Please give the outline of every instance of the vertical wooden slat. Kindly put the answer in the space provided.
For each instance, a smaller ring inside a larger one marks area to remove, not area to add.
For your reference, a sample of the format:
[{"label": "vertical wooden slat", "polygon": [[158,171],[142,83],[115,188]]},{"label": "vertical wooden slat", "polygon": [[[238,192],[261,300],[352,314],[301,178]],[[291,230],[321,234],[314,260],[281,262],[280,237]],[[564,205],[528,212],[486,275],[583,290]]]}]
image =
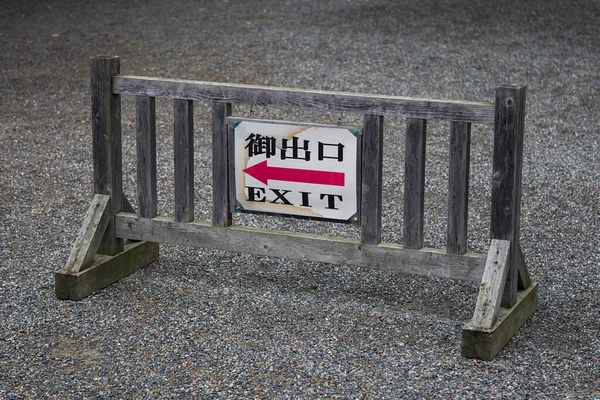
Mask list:
[{"label": "vertical wooden slat", "polygon": [[425,174],[426,130],[427,120],[423,119],[417,119],[407,118],[407,124],[405,158],[404,213],[403,237],[404,247],[412,249],[419,249],[423,247],[424,229],[424,192]]},{"label": "vertical wooden slat", "polygon": [[383,138],[383,116],[375,115],[364,115],[362,152],[362,180],[361,223],[361,242],[371,244],[378,244],[381,239],[381,214],[382,180]]},{"label": "vertical wooden slat", "polygon": [[517,299],[520,251],[519,237],[520,225],[520,211],[524,126],[526,86],[504,85],[496,89],[496,100],[493,165],[491,217],[491,238],[511,241],[510,254],[510,266],[503,295],[502,307],[511,307],[516,303]]},{"label": "vertical wooden slat", "polygon": [[114,222],[114,215],[121,211],[123,194],[122,183],[122,155],[121,132],[121,108],[120,95],[112,94],[112,77],[120,73],[120,63],[118,57],[99,56],[90,59],[91,81],[91,95],[93,150],[94,182],[95,194],[111,195],[109,216],[110,220],[98,252],[102,254],[115,255],[123,251],[123,240],[116,237]]},{"label": "vertical wooden slat", "polygon": [[156,133],[155,110],[155,97],[136,96],[136,132],[137,154],[137,183],[138,205],[138,216],[145,218],[154,218],[157,214],[157,193],[156,170]]},{"label": "vertical wooden slat", "polygon": [[212,113],[212,154],[213,176],[212,182],[213,196],[213,226],[230,226],[232,222],[232,215],[229,204],[228,159],[228,136],[226,120],[231,114],[231,104],[220,102],[214,102]]},{"label": "vertical wooden slat", "polygon": [[468,209],[469,181],[470,151],[471,123],[455,122],[451,122],[450,147],[449,180],[448,216],[447,237],[447,252],[454,254],[465,254],[467,250],[467,231]]},{"label": "vertical wooden slat", "polygon": [[236,192],[235,169],[235,146],[234,127],[232,124],[228,124],[227,127],[228,143],[227,141],[228,149],[228,163],[229,165],[228,169],[229,199],[229,208],[232,215],[235,211],[236,201]]},{"label": "vertical wooden slat", "polygon": [[[357,178],[356,183],[356,198],[359,199],[358,202],[357,212],[353,219],[353,224],[358,227],[362,227],[362,196],[363,190],[362,186],[363,182],[363,139],[364,135],[361,129],[360,133],[355,132],[357,139],[357,143],[356,174]],[[383,127],[383,122],[382,124],[382,129]],[[382,130],[383,135],[383,129]]]},{"label": "vertical wooden slat", "polygon": [[193,129],[193,101],[189,100],[174,99],[174,156],[175,178],[175,220],[182,222],[190,222],[194,220],[194,163],[193,156],[194,152]]}]

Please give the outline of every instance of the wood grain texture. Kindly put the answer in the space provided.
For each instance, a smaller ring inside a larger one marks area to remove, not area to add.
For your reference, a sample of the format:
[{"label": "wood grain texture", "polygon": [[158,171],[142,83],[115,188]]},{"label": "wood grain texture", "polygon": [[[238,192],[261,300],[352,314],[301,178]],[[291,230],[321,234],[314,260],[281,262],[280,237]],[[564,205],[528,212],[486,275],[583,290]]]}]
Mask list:
[{"label": "wood grain texture", "polygon": [[494,123],[494,107],[492,103],[426,99],[392,96],[283,88],[236,84],[217,83],[185,80],[130,76],[119,76],[114,78],[114,93],[121,94],[176,98],[192,100],[206,99],[220,102],[249,104],[278,107],[295,107],[332,112],[341,112],[426,119],[444,119],[462,122],[485,123]]},{"label": "wood grain texture", "polygon": [[175,186],[175,221],[188,222],[194,221],[194,130],[193,101],[188,100],[174,99],[174,164],[175,178],[174,182]]},{"label": "wood grain texture", "polygon": [[470,325],[477,328],[490,329],[498,316],[505,283],[509,267],[509,261],[510,241],[493,239],[491,242],[481,283],[478,297],[473,317],[471,320]]},{"label": "wood grain texture", "polygon": [[378,244],[381,239],[381,212],[382,190],[383,140],[383,125],[384,121],[383,116],[371,115],[365,115],[364,120],[362,142],[362,156],[361,199],[361,242],[371,244]]},{"label": "wood grain texture", "polygon": [[509,309],[501,307],[496,321],[490,329],[484,329],[472,326],[470,321],[464,325],[462,332],[461,352],[463,357],[480,359],[487,361],[492,360],[516,333],[520,328],[535,311],[538,303],[538,284],[533,281],[528,288],[517,293],[517,300],[514,306]]},{"label": "wood grain texture", "polygon": [[[113,93],[112,78],[120,72],[119,57],[101,56],[90,58],[91,86],[92,136],[94,176],[94,190],[96,194],[111,195],[111,204],[110,217],[122,210],[122,156],[121,133],[121,106],[120,95]],[[121,240],[117,239],[114,233],[114,224],[110,221],[98,251],[104,254],[113,255],[123,251],[123,244]]]},{"label": "wood grain texture", "polygon": [[423,248],[424,228],[424,208],[425,174],[426,138],[426,133],[427,121],[422,119],[412,119],[408,118],[407,122],[405,158],[404,212],[403,229],[403,243],[406,248],[417,249]]},{"label": "wood grain texture", "polygon": [[110,219],[110,196],[104,195],[96,194],[93,199],[85,217],[83,223],[64,269],[66,271],[73,272],[77,272],[91,264],[98,249],[107,227]]},{"label": "wood grain texture", "polygon": [[159,255],[159,246],[157,243],[137,242],[131,242],[124,245],[124,251],[114,256],[102,255],[97,255],[90,266],[78,272],[72,272],[64,270],[59,270],[54,273],[55,281],[55,294],[58,299],[80,300],[88,296],[98,290],[111,284],[158,259]]},{"label": "wood grain texture", "polygon": [[469,254],[460,256],[448,254],[444,251],[434,249],[408,250],[399,245],[389,244],[369,245],[356,240],[258,229],[237,226],[217,227],[205,222],[179,223],[168,217],[157,217],[153,219],[142,219],[133,214],[120,213],[117,217],[118,235],[123,238],[206,248],[308,261],[315,261],[403,272],[422,275],[481,282],[486,259],[485,255]]},{"label": "wood grain texture", "polygon": [[468,213],[469,183],[470,155],[471,123],[461,123],[452,121],[451,125],[450,144],[449,179],[448,216],[447,237],[447,252],[455,254],[464,254],[467,250],[467,243],[468,235],[467,231]]},{"label": "wood grain texture", "polygon": [[157,215],[156,147],[156,133],[155,100],[153,97],[141,96],[136,96],[136,136],[137,158],[137,184],[138,206],[138,215],[147,218],[151,218]]},{"label": "wood grain texture", "polygon": [[213,224],[216,226],[229,226],[232,222],[232,214],[229,205],[229,163],[228,161],[229,155],[227,121],[227,117],[231,115],[231,104],[219,102],[214,102],[212,112],[212,164],[213,174],[212,178],[213,200]]},{"label": "wood grain texture", "polygon": [[503,298],[503,307],[510,307],[515,304],[518,287],[518,260],[520,248],[519,240],[522,167],[526,86],[503,86],[496,89],[496,116],[494,138],[491,217],[491,238],[511,241],[511,261]]}]

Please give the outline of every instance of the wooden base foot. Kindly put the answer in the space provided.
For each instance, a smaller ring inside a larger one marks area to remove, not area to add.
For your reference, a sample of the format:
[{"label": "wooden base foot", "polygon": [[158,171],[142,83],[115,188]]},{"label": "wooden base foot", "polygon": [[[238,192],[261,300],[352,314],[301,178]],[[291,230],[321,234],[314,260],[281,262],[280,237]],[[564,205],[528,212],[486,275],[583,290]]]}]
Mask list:
[{"label": "wooden base foot", "polygon": [[55,294],[58,299],[80,300],[88,296],[97,290],[105,287],[149,264],[158,259],[159,255],[159,246],[157,243],[145,242],[130,242],[125,244],[124,251],[114,256],[110,256],[97,254],[89,267],[77,272],[72,272],[65,269],[62,269],[55,272]]},{"label": "wooden base foot", "polygon": [[470,321],[464,325],[462,332],[462,356],[468,358],[474,358],[488,361],[493,359],[508,342],[531,315],[535,312],[538,301],[538,283],[532,282],[531,286],[524,290],[518,292],[516,304],[511,309],[500,308],[500,312],[496,321],[490,329],[486,329],[472,326]]}]

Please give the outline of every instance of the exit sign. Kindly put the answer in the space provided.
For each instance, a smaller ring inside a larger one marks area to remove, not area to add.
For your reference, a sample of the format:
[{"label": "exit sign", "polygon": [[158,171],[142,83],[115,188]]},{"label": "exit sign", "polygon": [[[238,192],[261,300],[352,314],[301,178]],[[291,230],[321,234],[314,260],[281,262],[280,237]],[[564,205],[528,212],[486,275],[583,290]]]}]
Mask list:
[{"label": "exit sign", "polygon": [[300,216],[342,221],[349,221],[357,214],[358,206],[357,198],[359,142],[358,137],[360,132],[356,129],[337,126],[290,123],[275,121],[232,119],[234,136],[235,182],[235,197],[238,208],[247,211]]}]

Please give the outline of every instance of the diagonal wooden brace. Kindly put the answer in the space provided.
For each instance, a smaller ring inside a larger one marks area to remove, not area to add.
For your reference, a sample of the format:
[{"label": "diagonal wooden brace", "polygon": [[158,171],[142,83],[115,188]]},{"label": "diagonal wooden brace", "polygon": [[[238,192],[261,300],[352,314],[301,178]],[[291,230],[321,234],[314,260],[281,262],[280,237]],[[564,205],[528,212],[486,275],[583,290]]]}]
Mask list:
[{"label": "diagonal wooden brace", "polygon": [[[462,357],[475,358],[486,360],[493,359],[531,315],[535,312],[538,300],[537,289],[537,283],[531,281],[526,289],[517,292],[517,301],[512,307],[508,308],[501,307],[502,298],[510,266],[511,245],[510,241],[493,239],[490,246],[477,301],[473,317],[462,329]],[[524,271],[526,271],[526,267],[521,259]]]},{"label": "diagonal wooden brace", "polygon": [[67,262],[63,270],[74,273],[78,272],[91,264],[98,249],[107,227],[110,219],[110,196],[106,195],[96,194],[93,199],[78,235]]},{"label": "diagonal wooden brace", "polygon": [[470,322],[471,326],[487,329],[490,329],[497,318],[500,309],[500,305],[509,267],[510,243],[509,241],[493,239],[491,243],[480,287],[479,295],[477,301],[473,317]]},{"label": "diagonal wooden brace", "polygon": [[[123,251],[112,256],[97,254],[111,218],[111,198],[107,195],[96,194],[89,208],[70,255],[64,268],[55,272],[55,295],[60,299],[81,300],[97,290],[105,287],[158,259],[159,253],[159,247],[157,243],[145,242],[126,242]],[[124,209],[133,210],[123,195]]]}]

